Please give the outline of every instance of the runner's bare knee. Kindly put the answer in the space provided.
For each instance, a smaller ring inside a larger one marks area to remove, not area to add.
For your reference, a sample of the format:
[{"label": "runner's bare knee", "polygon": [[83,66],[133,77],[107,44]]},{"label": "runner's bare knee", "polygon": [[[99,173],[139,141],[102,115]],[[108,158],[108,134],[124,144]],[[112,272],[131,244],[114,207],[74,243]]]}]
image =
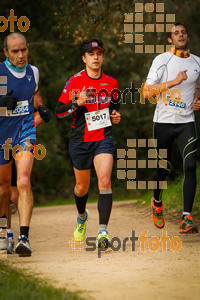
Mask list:
[{"label": "runner's bare knee", "polygon": [[80,183],[76,183],[75,189],[76,193],[80,196],[83,196],[87,194],[89,186],[85,184]]},{"label": "runner's bare knee", "polygon": [[105,176],[101,176],[99,179],[99,189],[102,190],[106,190],[111,189],[111,181],[109,176],[103,175]]},{"label": "runner's bare knee", "polygon": [[30,178],[27,176],[24,175],[20,176],[17,180],[17,188],[20,190],[26,190],[30,188]]}]

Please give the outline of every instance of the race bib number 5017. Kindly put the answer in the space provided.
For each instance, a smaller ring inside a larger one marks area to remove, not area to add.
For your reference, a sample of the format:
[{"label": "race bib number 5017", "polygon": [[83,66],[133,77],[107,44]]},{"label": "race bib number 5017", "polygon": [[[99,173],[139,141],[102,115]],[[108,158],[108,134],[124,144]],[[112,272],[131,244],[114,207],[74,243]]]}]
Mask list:
[{"label": "race bib number 5017", "polygon": [[88,131],[104,128],[112,125],[110,120],[109,109],[107,108],[105,109],[104,109],[96,111],[85,113],[85,117],[88,129]]}]

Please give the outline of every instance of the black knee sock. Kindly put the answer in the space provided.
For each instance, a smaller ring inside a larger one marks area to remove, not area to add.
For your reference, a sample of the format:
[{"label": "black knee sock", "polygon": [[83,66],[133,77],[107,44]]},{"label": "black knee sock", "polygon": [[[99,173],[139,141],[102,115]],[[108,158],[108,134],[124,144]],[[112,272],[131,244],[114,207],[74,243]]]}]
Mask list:
[{"label": "black knee sock", "polygon": [[0,216],[0,218],[8,219],[7,218],[5,214],[2,216]]},{"label": "black knee sock", "polygon": [[100,191],[98,203],[99,221],[100,226],[102,224],[103,224],[107,225],[108,223],[111,212],[112,206],[112,190],[102,190],[104,191]]},{"label": "black knee sock", "polygon": [[20,235],[23,235],[27,237],[28,239],[29,231],[29,227],[27,226],[20,226]]},{"label": "black knee sock", "polygon": [[88,197],[88,192],[86,195],[82,196],[77,195],[75,191],[74,194],[74,195],[77,209],[79,214],[84,214],[85,210]]}]

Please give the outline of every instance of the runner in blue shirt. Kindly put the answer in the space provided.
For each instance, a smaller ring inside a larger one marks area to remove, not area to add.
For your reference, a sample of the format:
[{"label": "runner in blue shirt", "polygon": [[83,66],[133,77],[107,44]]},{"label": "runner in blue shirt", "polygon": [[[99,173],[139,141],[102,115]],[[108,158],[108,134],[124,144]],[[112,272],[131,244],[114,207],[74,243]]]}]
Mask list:
[{"label": "runner in blue shirt", "polygon": [[[12,160],[15,158],[17,173],[17,186],[19,193],[19,201],[18,205],[20,221],[20,236],[15,251],[21,256],[27,256],[31,255],[31,250],[28,238],[30,224],[33,207],[33,196],[31,186],[30,178],[34,157],[34,150],[36,142],[36,134],[34,116],[34,95],[40,95],[38,88],[39,74],[37,67],[27,64],[28,54],[28,46],[25,37],[19,33],[12,33],[5,38],[4,45],[4,52],[7,58],[5,62],[0,65],[1,86],[3,82],[7,89],[4,94],[0,99],[0,189],[0,217],[5,219],[8,214],[10,193],[11,175]],[[44,120],[49,121],[50,117],[50,113],[43,105],[42,98],[36,107],[41,116]],[[4,248],[1,240],[0,249]],[[7,247],[7,240],[4,241]]]}]

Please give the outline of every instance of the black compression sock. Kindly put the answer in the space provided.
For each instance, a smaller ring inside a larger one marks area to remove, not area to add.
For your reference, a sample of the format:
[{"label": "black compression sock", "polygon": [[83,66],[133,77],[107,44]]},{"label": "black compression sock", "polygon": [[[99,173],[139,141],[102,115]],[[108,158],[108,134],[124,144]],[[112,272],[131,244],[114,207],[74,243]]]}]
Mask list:
[{"label": "black compression sock", "polygon": [[4,213],[4,215],[0,217],[0,218],[4,218],[7,219],[6,215]]},{"label": "black compression sock", "polygon": [[98,203],[99,220],[99,224],[103,224],[107,225],[108,223],[111,212],[112,206],[112,190],[102,190],[104,191],[100,191]]},{"label": "black compression sock", "polygon": [[85,212],[86,205],[88,197],[88,192],[86,195],[82,196],[80,196],[74,192],[74,195],[77,209],[79,214],[84,214]]}]

